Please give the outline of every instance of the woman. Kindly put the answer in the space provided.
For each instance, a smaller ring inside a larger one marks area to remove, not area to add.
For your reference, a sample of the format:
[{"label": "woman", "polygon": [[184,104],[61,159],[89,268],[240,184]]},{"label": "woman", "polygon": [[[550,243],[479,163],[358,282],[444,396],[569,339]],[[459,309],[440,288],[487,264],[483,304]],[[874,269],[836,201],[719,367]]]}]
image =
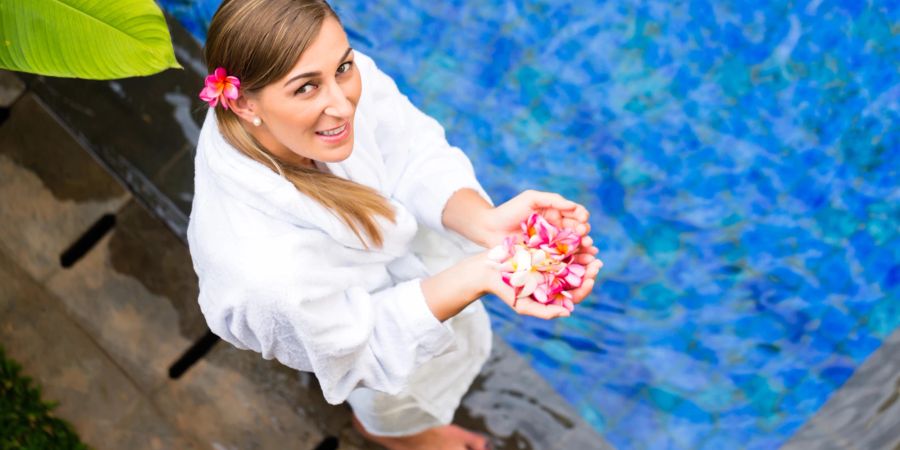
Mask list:
[{"label": "woman", "polygon": [[[576,303],[590,292],[600,264],[589,236],[586,209],[555,194],[527,191],[495,209],[477,181],[470,162],[462,152],[446,143],[442,127],[415,108],[371,59],[352,49],[336,15],[323,0],[225,0],[211,21],[204,54],[212,74],[200,96],[212,104],[201,132],[195,164],[195,196],[187,235],[200,286],[200,306],[212,332],[239,348],[251,349],[295,369],[314,372],[329,404],[349,403],[354,412],[354,425],[365,437],[389,448],[486,448],[485,438],[450,424],[456,407],[490,353],[491,330],[480,296],[491,292],[513,307],[515,295],[488,260],[485,248],[498,244],[534,210],[556,225],[578,229],[585,250],[577,259],[588,267],[583,286],[571,292]],[[519,299],[515,311],[547,319],[569,315],[566,308]]]}]

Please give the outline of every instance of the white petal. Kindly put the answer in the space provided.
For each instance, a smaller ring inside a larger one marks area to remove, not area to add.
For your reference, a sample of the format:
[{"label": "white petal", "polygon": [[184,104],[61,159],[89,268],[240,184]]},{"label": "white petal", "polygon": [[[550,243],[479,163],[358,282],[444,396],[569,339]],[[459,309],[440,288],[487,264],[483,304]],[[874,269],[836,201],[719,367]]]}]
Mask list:
[{"label": "white petal", "polygon": [[527,272],[526,275],[523,287],[522,293],[526,296],[531,295],[535,290],[543,278],[539,273],[533,272]]},{"label": "white petal", "polygon": [[530,270],[531,266],[531,257],[530,253],[526,250],[522,249],[518,249],[515,256],[515,266],[517,270]]},{"label": "white petal", "polygon": [[532,255],[531,262],[533,266],[537,266],[541,264],[546,258],[546,253],[542,250],[538,250],[532,253]]},{"label": "white petal", "polygon": [[523,286],[526,282],[528,271],[515,271],[510,277],[510,285],[514,287],[518,287]]}]

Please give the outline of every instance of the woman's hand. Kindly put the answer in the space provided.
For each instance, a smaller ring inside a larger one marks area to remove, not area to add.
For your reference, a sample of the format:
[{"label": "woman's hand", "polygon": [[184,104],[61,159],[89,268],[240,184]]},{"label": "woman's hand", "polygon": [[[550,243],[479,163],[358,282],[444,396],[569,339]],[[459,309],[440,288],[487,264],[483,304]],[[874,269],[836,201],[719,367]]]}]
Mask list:
[{"label": "woman's hand", "polygon": [[[474,257],[479,260],[478,266],[490,269],[481,271],[487,275],[483,282],[485,287],[484,291],[494,294],[502,300],[518,314],[532,316],[544,319],[551,319],[570,316],[570,312],[565,307],[558,305],[546,305],[536,301],[530,297],[516,298],[514,289],[503,281],[500,273],[495,266],[487,257],[487,252],[482,252]],[[588,252],[583,252],[576,255],[575,262],[585,265],[586,269],[581,286],[570,291],[573,303],[578,304],[591,293],[595,284],[595,279],[602,265],[601,261]]]},{"label": "woman's hand", "polygon": [[[521,222],[534,212],[541,215],[551,224],[558,228],[568,228],[574,230],[579,236],[585,236],[590,232],[589,213],[582,205],[567,199],[558,194],[531,190],[527,190],[497,207],[483,210],[472,218],[473,224],[481,231],[477,242],[484,247],[489,248],[500,244],[506,236],[521,232]],[[583,242],[583,246],[591,246]]]}]

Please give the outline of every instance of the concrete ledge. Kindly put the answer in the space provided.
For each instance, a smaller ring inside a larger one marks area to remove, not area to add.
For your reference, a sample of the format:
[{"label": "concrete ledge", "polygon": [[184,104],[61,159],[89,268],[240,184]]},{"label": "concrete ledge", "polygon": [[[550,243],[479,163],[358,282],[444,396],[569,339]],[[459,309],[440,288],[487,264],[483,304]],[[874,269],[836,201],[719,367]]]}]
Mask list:
[{"label": "concrete ledge", "polygon": [[819,449],[851,450],[860,449],[900,449],[900,362],[900,330],[897,330],[860,366],[846,383],[830,397],[823,407],[795,433],[782,449],[788,450]]}]

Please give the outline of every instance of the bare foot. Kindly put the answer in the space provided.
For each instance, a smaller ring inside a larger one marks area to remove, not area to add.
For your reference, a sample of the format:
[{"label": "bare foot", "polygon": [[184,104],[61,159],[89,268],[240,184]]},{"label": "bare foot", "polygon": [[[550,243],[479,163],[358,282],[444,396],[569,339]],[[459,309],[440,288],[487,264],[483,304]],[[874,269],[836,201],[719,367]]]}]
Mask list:
[{"label": "bare foot", "polygon": [[488,439],[484,436],[455,425],[449,425],[431,428],[414,435],[393,437],[379,436],[372,435],[363,427],[354,414],[352,417],[354,429],[366,439],[381,445],[390,450],[418,450],[422,449],[433,450],[488,450],[492,448]]}]

